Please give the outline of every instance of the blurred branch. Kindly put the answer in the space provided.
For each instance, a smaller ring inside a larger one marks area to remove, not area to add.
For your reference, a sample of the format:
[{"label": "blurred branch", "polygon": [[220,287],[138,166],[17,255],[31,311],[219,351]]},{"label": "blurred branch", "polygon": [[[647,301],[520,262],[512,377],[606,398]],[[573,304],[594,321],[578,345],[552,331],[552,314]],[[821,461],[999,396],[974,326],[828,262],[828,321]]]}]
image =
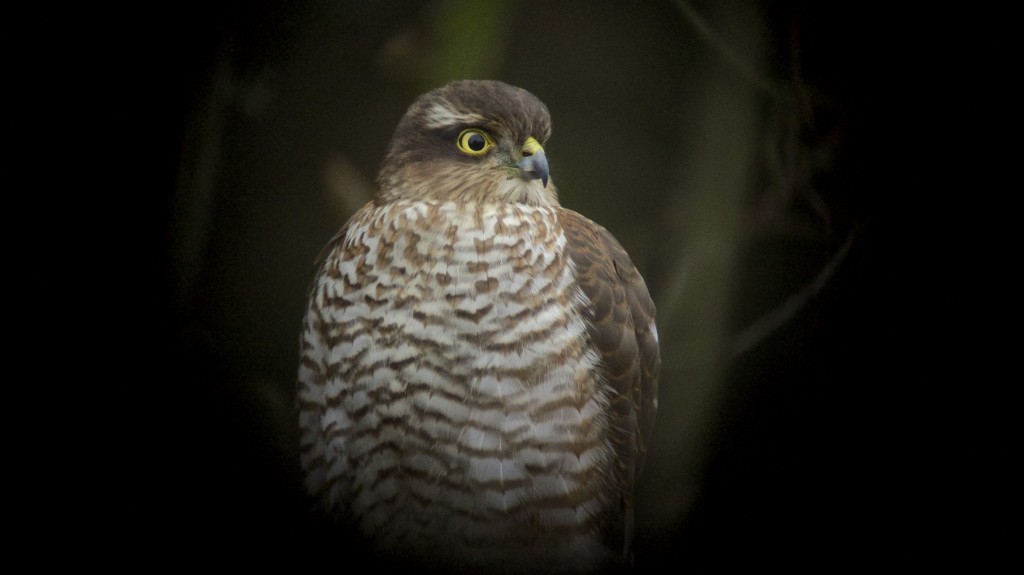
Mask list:
[{"label": "blurred branch", "polygon": [[192,116],[186,129],[177,175],[177,189],[171,216],[171,243],[175,248],[171,254],[171,263],[176,274],[175,296],[177,306],[184,306],[191,295],[203,265],[212,226],[213,206],[218,189],[226,114],[232,100],[233,82],[229,51],[225,48],[218,53],[210,84]]},{"label": "blurred branch", "polygon": [[504,55],[510,28],[508,23],[516,6],[516,2],[480,2],[473,0],[446,0],[439,5],[433,32],[437,52],[431,69],[427,72],[425,89],[431,89],[452,80],[467,78],[488,78],[496,74]]},{"label": "blurred branch", "polygon": [[703,16],[685,0],[675,0],[676,7],[683,16],[694,28],[700,37],[716,50],[728,64],[738,71],[743,78],[760,90],[776,95],[780,95],[786,92],[774,81],[762,74],[711,26]]},{"label": "blurred branch", "polygon": [[414,85],[419,93],[435,88],[452,80],[472,78],[491,78],[498,72],[505,56],[513,21],[518,11],[519,3],[511,0],[503,2],[480,2],[472,0],[438,0],[428,4],[422,17],[407,27],[397,31],[384,46],[378,56],[378,64],[388,76]]},{"label": "blurred branch", "polygon": [[856,235],[857,229],[851,230],[843,244],[824,266],[812,281],[791,296],[782,304],[760,318],[741,331],[734,339],[731,346],[731,356],[735,358],[750,350],[789,321],[816,295],[826,286],[844,260],[852,245]]},{"label": "blurred branch", "polygon": [[329,158],[324,169],[323,178],[331,203],[337,206],[339,216],[346,218],[355,212],[371,200],[374,192],[374,184],[364,176],[355,163],[342,153]]},{"label": "blurred branch", "polygon": [[[637,523],[651,526],[654,531],[666,529],[686,513],[700,487],[707,459],[714,446],[715,418],[727,379],[725,358],[730,354],[729,324],[739,257],[746,237],[744,210],[757,183],[762,159],[761,134],[762,94],[745,79],[722,66],[714,66],[694,89],[692,100],[686,104],[696,110],[695,123],[680,134],[680,150],[697,151],[679,163],[674,204],[665,210],[666,226],[675,235],[665,241],[686,249],[671,253],[657,303],[663,344],[662,385],[659,389],[659,412],[646,476],[655,506],[639,509]],[[755,12],[731,7],[723,11],[723,26],[737,37],[750,41],[747,50],[752,56],[764,53],[764,20]]]}]

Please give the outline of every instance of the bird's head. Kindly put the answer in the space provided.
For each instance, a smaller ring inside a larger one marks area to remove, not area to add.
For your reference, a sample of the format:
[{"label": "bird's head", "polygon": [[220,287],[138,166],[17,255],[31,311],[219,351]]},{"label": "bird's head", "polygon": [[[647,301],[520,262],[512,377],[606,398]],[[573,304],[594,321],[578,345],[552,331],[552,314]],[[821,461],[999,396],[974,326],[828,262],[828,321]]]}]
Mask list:
[{"label": "bird's head", "polygon": [[544,147],[551,133],[550,115],[545,105],[527,91],[496,81],[466,81],[453,82],[419,97],[406,112],[394,133],[378,178],[380,201],[408,198],[469,202],[510,202],[534,205],[557,205],[557,193],[549,175]]}]

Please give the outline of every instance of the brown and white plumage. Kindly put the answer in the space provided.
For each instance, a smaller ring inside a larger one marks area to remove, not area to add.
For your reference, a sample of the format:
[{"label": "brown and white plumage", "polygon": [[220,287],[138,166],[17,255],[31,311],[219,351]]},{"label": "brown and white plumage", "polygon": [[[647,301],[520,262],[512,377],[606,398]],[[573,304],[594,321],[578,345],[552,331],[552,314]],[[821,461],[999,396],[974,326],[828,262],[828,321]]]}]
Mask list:
[{"label": "brown and white plumage", "polygon": [[352,523],[382,553],[454,567],[503,571],[590,571],[620,564],[629,556],[634,488],[655,412],[659,354],[653,304],[642,279],[618,242],[604,228],[559,205],[543,149],[551,130],[547,108],[528,92],[499,82],[458,81],[420,97],[401,119],[380,173],[378,196],[354,215],[327,247],[312,291],[302,333],[298,396],[302,462],[307,488],[323,509]]}]

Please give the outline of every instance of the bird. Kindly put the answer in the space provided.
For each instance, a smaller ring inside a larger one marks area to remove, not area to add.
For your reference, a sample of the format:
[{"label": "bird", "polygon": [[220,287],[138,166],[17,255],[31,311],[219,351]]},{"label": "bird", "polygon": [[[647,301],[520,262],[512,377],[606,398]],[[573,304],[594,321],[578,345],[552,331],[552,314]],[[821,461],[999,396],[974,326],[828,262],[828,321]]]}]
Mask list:
[{"label": "bird", "polygon": [[301,329],[297,392],[300,461],[305,490],[318,512],[348,525],[376,556],[463,572],[602,572],[631,564],[634,503],[656,412],[660,357],[655,307],[646,284],[624,248],[607,229],[560,205],[545,150],[552,132],[549,109],[529,91],[495,80],[458,80],[416,97],[397,125],[380,168],[374,197],[345,223],[321,253]]}]

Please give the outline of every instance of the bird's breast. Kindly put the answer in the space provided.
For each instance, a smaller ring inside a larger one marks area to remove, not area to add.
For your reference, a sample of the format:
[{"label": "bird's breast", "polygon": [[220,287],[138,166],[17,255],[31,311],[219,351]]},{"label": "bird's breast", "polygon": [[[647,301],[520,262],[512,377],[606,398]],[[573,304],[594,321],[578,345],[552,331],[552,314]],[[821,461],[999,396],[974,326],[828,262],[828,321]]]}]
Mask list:
[{"label": "bird's breast", "polygon": [[509,554],[510,541],[536,546],[543,534],[560,533],[560,550],[587,549],[596,545],[592,537],[607,507],[605,469],[611,456],[603,416],[607,401],[588,340],[584,311],[587,301],[577,285],[556,210],[546,207],[421,202],[397,202],[366,211],[352,222],[334,273],[337,281],[319,288],[323,301],[344,302],[331,307],[327,323],[335,331],[330,356],[341,367],[327,386],[328,421],[345,431],[336,436],[333,447],[344,454],[354,478],[350,505],[364,532],[389,544],[427,548],[444,540],[472,557]]}]

